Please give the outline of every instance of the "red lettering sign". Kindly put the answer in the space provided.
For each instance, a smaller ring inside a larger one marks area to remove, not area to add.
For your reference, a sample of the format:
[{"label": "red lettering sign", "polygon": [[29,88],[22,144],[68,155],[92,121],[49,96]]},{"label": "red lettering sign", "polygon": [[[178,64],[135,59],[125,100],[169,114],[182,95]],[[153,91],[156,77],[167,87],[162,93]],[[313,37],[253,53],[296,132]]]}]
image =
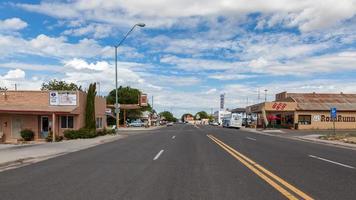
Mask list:
[{"label": "red lettering sign", "polygon": [[285,103],[274,103],[272,106],[273,109],[278,110],[284,110],[286,108],[287,104]]}]

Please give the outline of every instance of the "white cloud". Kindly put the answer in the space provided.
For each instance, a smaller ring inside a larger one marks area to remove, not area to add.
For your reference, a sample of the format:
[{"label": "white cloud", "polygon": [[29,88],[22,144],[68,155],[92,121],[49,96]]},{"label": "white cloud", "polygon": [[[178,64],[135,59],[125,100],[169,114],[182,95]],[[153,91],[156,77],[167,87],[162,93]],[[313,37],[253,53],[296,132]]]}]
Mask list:
[{"label": "white cloud", "polygon": [[109,69],[109,65],[107,62],[103,61],[98,62],[94,64],[95,63],[88,63],[82,59],[74,58],[74,59],[67,61],[64,66],[70,68],[78,70],[88,69],[98,71],[102,71],[107,70]]},{"label": "white cloud", "polygon": [[24,21],[18,18],[8,18],[10,19],[0,20],[0,31],[17,31],[22,29],[28,26],[28,24]]},{"label": "white cloud", "polygon": [[95,38],[104,38],[116,33],[111,25],[95,23],[91,23],[91,24],[85,26],[79,27],[74,28],[66,30],[62,33],[65,35],[74,36],[84,36],[89,35]]},{"label": "white cloud", "polygon": [[226,71],[225,73],[221,73],[209,75],[209,78],[220,80],[239,80],[253,78],[257,76],[258,75],[248,74],[239,74],[233,71]]},{"label": "white cloud", "polygon": [[3,76],[0,78],[7,80],[21,79],[25,78],[25,72],[23,70],[19,69],[14,69],[16,70],[10,70]]},{"label": "white cloud", "polygon": [[[235,17],[242,14],[259,13],[272,16],[267,23],[271,25],[280,21],[287,26],[296,26],[303,31],[308,31],[323,28],[334,25],[339,22],[350,18],[354,16],[356,12],[356,4],[354,0],[341,0],[336,3],[332,0],[317,1],[311,0],[271,0],[267,1],[255,0],[237,0],[231,1],[201,0],[197,0],[193,2],[189,0],[172,0],[163,2],[160,0],[152,0],[148,2],[144,0],[131,1],[123,0],[93,0],[89,2],[85,0],[77,0],[67,3],[51,3],[44,1],[39,4],[17,4],[18,6],[30,11],[43,13],[57,18],[70,19],[80,18],[88,20],[101,21],[114,24],[123,24],[130,25],[140,20],[145,20],[151,27],[164,26],[171,26],[179,21],[179,18],[187,18],[195,16],[202,16],[206,17],[213,16],[220,16]],[[276,12],[279,16],[277,17],[273,16]]]}]

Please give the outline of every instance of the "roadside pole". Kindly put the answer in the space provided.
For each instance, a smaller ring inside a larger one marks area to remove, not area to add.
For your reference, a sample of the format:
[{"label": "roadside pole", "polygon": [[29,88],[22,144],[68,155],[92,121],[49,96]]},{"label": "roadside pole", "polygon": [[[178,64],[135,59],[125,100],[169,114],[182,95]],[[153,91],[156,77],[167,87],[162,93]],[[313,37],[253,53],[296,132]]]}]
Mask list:
[{"label": "roadside pole", "polygon": [[335,121],[337,120],[337,108],[336,107],[332,107],[330,110],[330,116],[333,121],[334,136],[335,135],[336,135]]}]

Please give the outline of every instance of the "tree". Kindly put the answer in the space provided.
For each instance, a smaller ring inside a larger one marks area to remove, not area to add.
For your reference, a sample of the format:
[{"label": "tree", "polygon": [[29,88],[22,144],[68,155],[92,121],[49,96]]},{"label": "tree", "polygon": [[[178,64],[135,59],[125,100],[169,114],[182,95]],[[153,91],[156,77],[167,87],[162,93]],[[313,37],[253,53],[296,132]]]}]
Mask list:
[{"label": "tree", "polygon": [[0,91],[3,90],[7,90],[7,88],[5,87],[1,87],[0,85]]},{"label": "tree", "polygon": [[96,127],[95,108],[96,87],[96,83],[93,83],[89,85],[89,88],[87,93],[87,97],[85,117],[85,128],[90,129],[95,129]]},{"label": "tree", "polygon": [[64,81],[59,81],[55,79],[47,82],[42,83],[41,90],[65,90],[69,91],[78,90],[82,90],[81,86],[79,86],[73,83],[68,83]]},{"label": "tree", "polygon": [[[141,91],[135,88],[128,87],[124,87],[120,86],[118,89],[118,102],[121,104],[138,104],[139,102],[139,98],[141,94]],[[127,110],[126,113],[126,118],[130,120],[139,118],[142,114],[142,112],[147,111],[148,111],[152,112],[152,108],[150,104],[149,103],[147,107],[143,107],[139,109],[133,110]],[[115,103],[116,94],[115,93],[115,89],[113,89],[106,98],[107,104],[111,104],[114,105]],[[121,120],[120,123],[123,123],[123,112],[120,112],[120,116],[119,116]],[[114,120],[110,119],[108,121],[109,124],[114,124],[115,122]]]},{"label": "tree", "polygon": [[182,115],[181,118],[182,122],[185,122],[185,118],[191,116],[189,117],[193,117],[193,115],[189,113],[186,113]]},{"label": "tree", "polygon": [[171,112],[167,111],[164,111],[158,114],[163,117],[164,117],[166,121],[172,122],[176,122],[177,120],[173,115]]},{"label": "tree", "polygon": [[201,112],[197,112],[194,117],[196,120],[198,116],[199,119],[208,119],[209,117],[209,115],[205,112],[207,111],[199,111]]}]

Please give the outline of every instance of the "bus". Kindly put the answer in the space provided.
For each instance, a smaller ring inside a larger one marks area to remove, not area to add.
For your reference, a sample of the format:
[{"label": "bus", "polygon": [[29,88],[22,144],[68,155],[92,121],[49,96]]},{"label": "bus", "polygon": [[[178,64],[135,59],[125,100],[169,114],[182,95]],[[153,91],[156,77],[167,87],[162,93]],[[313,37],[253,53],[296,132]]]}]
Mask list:
[{"label": "bus", "polygon": [[242,126],[242,121],[243,119],[241,114],[236,113],[232,113],[230,116],[223,119],[223,127],[232,128],[241,128]]}]

